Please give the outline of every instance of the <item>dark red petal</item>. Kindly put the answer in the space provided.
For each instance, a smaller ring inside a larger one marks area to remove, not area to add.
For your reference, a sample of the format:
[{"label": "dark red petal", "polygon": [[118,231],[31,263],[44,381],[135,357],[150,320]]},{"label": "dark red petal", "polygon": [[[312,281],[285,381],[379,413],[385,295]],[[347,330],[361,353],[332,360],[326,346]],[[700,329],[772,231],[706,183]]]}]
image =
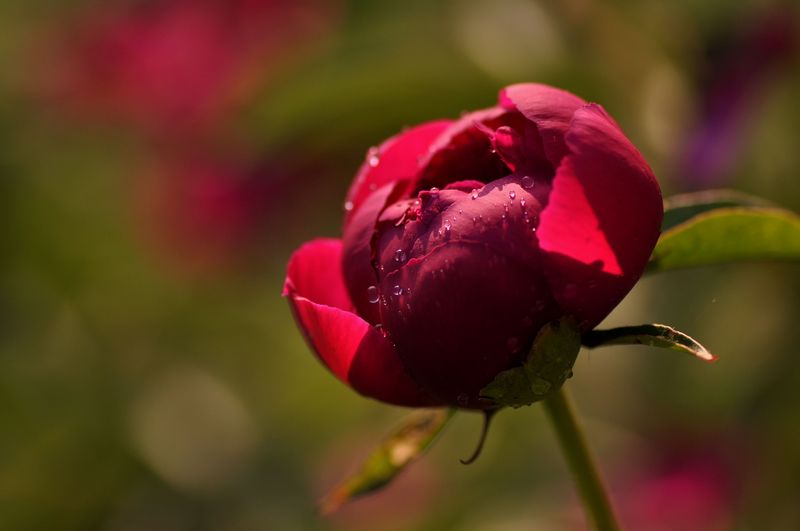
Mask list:
[{"label": "dark red petal", "polygon": [[431,393],[450,404],[462,407],[479,408],[484,406],[478,398],[480,390],[492,380],[497,373],[519,363],[522,354],[531,344],[536,330],[557,316],[558,308],[552,299],[545,279],[527,266],[483,243],[460,240],[454,240],[435,247],[422,259],[409,261],[406,266],[388,275],[382,284],[387,295],[387,305],[383,312],[384,325],[389,332],[399,354],[412,377]]},{"label": "dark red petal", "polygon": [[[453,405],[464,407],[481,407],[476,394],[496,372],[516,363],[529,346],[537,329],[543,324],[558,317],[559,312],[540,266],[541,260],[535,231],[543,201],[548,195],[549,183],[544,181],[534,186],[522,187],[520,176],[508,176],[474,190],[445,189],[434,196],[423,192],[423,212],[417,219],[398,225],[387,208],[381,216],[381,237],[377,245],[380,266],[381,319],[410,373],[422,385]],[[397,261],[398,249],[406,259]]]},{"label": "dark red petal", "polygon": [[349,222],[370,194],[387,184],[398,180],[414,178],[420,167],[420,159],[427,155],[431,143],[451,124],[450,120],[439,120],[426,123],[409,129],[387,140],[377,148],[371,148],[346,196],[346,204],[345,227]]},{"label": "dark red petal", "polygon": [[566,91],[545,85],[533,83],[523,83],[509,86],[500,91],[499,102],[501,106],[507,109],[519,111],[529,120],[535,123],[539,132],[546,155],[552,166],[557,167],[563,157],[568,152],[564,139],[573,115],[576,110],[587,104],[584,100]]},{"label": "dark red petal", "polygon": [[[288,296],[293,313],[309,344],[327,367],[342,381],[364,395],[393,404],[413,407],[438,405],[411,380],[388,340],[375,328],[354,313],[336,306],[340,295],[346,295],[340,273],[341,245],[337,240],[316,240],[302,246],[291,258],[283,295]],[[310,295],[323,295],[325,302],[313,300]],[[325,283],[339,284],[322,288]]]},{"label": "dark red petal", "polygon": [[464,115],[444,131],[431,146],[429,153],[421,162],[421,168],[415,190],[423,190],[433,187],[444,188],[451,182],[470,180],[475,180],[485,183],[509,174],[508,169],[500,158],[492,150],[492,146],[486,132],[502,124],[504,117],[511,114],[507,110],[497,107],[493,107]]},{"label": "dark red petal", "polygon": [[577,111],[566,138],[570,153],[562,162],[555,176],[548,204],[542,214],[538,234],[541,249],[545,252],[545,270],[556,297],[565,310],[579,318],[584,328],[595,326],[615,307],[640,277],[659,235],[663,209],[660,189],[650,169],[640,154],[600,106],[592,104]]},{"label": "dark red petal", "polygon": [[345,228],[342,243],[342,268],[345,284],[356,309],[359,314],[372,324],[380,323],[378,305],[369,301],[368,291],[369,287],[377,285],[377,279],[372,262],[372,239],[375,232],[377,218],[386,205],[388,199],[396,186],[392,184],[388,184],[378,190],[367,198],[360,209],[355,213]]}]

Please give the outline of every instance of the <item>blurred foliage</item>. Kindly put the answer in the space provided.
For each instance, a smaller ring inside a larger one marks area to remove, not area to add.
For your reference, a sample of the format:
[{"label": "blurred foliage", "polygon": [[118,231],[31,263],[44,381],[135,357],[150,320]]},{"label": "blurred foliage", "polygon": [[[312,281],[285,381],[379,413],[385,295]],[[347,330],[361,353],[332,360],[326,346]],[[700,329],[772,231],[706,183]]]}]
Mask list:
[{"label": "blurred foliage", "polygon": [[[298,43],[286,36],[279,53],[258,56],[242,75],[248,88],[211,128],[189,127],[167,138],[144,129],[134,120],[74,110],[51,75],[55,64],[70,73],[69,47],[80,21],[109,11],[127,13],[136,2],[70,2],[5,0],[0,7],[0,401],[0,529],[206,530],[319,529],[573,529],[582,525],[565,468],[538,407],[498,414],[482,457],[468,468],[457,463],[478,437],[479,418],[460,414],[430,453],[383,493],[356,502],[328,520],[317,516],[313,503],[405,412],[363,399],[332,378],[310,354],[279,295],[287,256],[304,239],[338,233],[344,192],[367,148],[408,125],[494,104],[496,91],[506,83],[533,80],[558,85],[605,106],[650,161],[667,194],[704,187],[681,162],[694,132],[707,126],[721,80],[747,78],[748,93],[727,98],[730,112],[715,137],[726,157],[721,183],[799,212],[800,75],[796,39],[800,16],[791,2],[698,0],[632,2],[500,0],[304,2],[313,16],[314,4],[325,5],[325,19]],[[792,326],[800,317],[800,270],[793,264],[747,264],[677,272],[645,278],[603,326],[664,321],[700,340],[722,359],[712,366],[622,347],[580,354],[570,383],[624,518],[634,528],[661,529],[649,517],[676,513],[662,489],[683,477],[686,521],[662,521],[664,529],[800,529],[800,431],[800,366]],[[205,158],[222,162],[198,190],[161,196],[170,161]],[[761,47],[760,24],[771,12],[789,23],[794,42]],[[755,50],[767,68],[728,70],[744,53]],[[265,31],[283,19],[267,17]],[[251,202],[254,178],[260,201]],[[153,7],[171,1],[141,1]]]}]

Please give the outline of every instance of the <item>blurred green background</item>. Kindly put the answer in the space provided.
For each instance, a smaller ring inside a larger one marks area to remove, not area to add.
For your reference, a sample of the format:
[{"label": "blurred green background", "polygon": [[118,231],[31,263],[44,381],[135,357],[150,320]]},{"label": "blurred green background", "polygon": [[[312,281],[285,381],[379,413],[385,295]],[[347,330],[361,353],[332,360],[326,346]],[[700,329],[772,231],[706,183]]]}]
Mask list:
[{"label": "blurred green background", "polygon": [[[562,459],[538,406],[499,414],[481,459],[469,467],[459,464],[478,440],[480,416],[459,414],[430,453],[388,490],[321,519],[314,504],[405,412],[360,397],[330,376],[305,346],[280,295],[286,262],[294,247],[315,236],[338,236],[344,193],[367,149],[405,126],[494,104],[498,88],[519,81],[549,82],[604,105],[649,160],[667,194],[709,187],[736,187],[800,212],[799,12],[791,2],[460,0],[444,1],[246,0],[74,2],[3,0],[0,11],[0,530],[257,530],[331,529],[466,530],[582,529],[584,524]],[[571,386],[624,520],[633,529],[800,529],[800,367],[795,326],[800,318],[800,269],[794,264],[752,264],[667,274],[643,280],[608,320],[611,325],[666,322],[698,338],[721,358],[714,366],[660,351],[630,347],[581,354]]]}]

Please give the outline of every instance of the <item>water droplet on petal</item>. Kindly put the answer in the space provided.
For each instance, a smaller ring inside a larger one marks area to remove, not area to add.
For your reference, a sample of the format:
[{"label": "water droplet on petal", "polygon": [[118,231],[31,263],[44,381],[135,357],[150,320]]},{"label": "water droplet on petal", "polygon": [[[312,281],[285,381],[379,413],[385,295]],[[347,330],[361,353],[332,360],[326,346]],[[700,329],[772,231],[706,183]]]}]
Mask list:
[{"label": "water droplet on petal", "polygon": [[510,190],[512,191],[509,191],[508,195],[511,201],[513,201],[514,200],[516,196],[516,192],[514,190]]},{"label": "water droplet on petal", "polygon": [[403,289],[401,286],[397,285],[396,284],[393,288],[392,292],[395,296],[399,296],[402,295],[403,291]]},{"label": "water droplet on petal", "polygon": [[396,262],[401,263],[405,262],[407,258],[406,252],[405,251],[401,249],[397,249],[395,253],[394,258]]},{"label": "water droplet on petal", "polygon": [[380,160],[380,150],[376,147],[371,147],[368,151],[367,156],[367,160],[370,167],[375,167],[379,164]]},{"label": "water droplet on petal", "polygon": [[534,185],[534,179],[531,177],[526,175],[522,177],[521,182],[521,186],[526,189],[531,189]]},{"label": "water droplet on petal", "polygon": [[379,302],[380,298],[379,289],[375,286],[369,286],[367,289],[367,294],[368,302],[372,304]]},{"label": "water droplet on petal", "polygon": [[432,187],[430,190],[430,195],[434,198],[438,197],[440,191],[439,188],[435,187]]},{"label": "water droplet on petal", "polygon": [[444,230],[448,233],[451,229],[452,225],[449,219],[445,219],[443,223]]},{"label": "water droplet on petal", "polygon": [[520,205],[523,209],[526,205],[526,202],[524,198],[520,200]]},{"label": "water droplet on petal", "polygon": [[476,189],[473,189],[472,193],[471,194],[471,198],[472,200],[476,200],[478,197],[478,193]]},{"label": "water droplet on petal", "polygon": [[348,212],[352,211],[354,207],[354,205],[352,201],[348,201],[344,203],[344,210]]}]

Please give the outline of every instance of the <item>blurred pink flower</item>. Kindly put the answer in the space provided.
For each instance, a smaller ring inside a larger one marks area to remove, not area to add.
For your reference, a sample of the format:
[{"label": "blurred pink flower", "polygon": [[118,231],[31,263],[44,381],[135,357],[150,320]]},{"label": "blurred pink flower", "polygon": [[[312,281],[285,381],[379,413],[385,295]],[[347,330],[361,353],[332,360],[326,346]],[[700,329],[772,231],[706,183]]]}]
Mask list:
[{"label": "blurred pink flower", "polygon": [[150,174],[136,180],[136,205],[137,225],[159,256],[178,266],[183,273],[207,273],[226,269],[236,265],[250,254],[259,238],[271,208],[271,200],[277,187],[283,183],[281,170],[239,161],[197,156],[185,156],[174,160],[163,162]]},{"label": "blurred pink flower", "polygon": [[750,473],[747,446],[743,434],[682,434],[673,432],[656,438],[651,457],[638,465],[632,475],[616,483],[613,494],[621,521],[627,529],[645,529],[649,531],[724,531],[732,528],[736,507],[742,496],[742,490]]},{"label": "blurred pink flower", "polygon": [[155,0],[130,3],[114,2],[84,14],[82,19],[63,28],[55,50],[49,50],[43,90],[77,113],[144,126],[152,133],[176,130],[190,132],[210,127],[246,97],[276,62],[293,53],[330,27],[338,12],[338,0]]}]

